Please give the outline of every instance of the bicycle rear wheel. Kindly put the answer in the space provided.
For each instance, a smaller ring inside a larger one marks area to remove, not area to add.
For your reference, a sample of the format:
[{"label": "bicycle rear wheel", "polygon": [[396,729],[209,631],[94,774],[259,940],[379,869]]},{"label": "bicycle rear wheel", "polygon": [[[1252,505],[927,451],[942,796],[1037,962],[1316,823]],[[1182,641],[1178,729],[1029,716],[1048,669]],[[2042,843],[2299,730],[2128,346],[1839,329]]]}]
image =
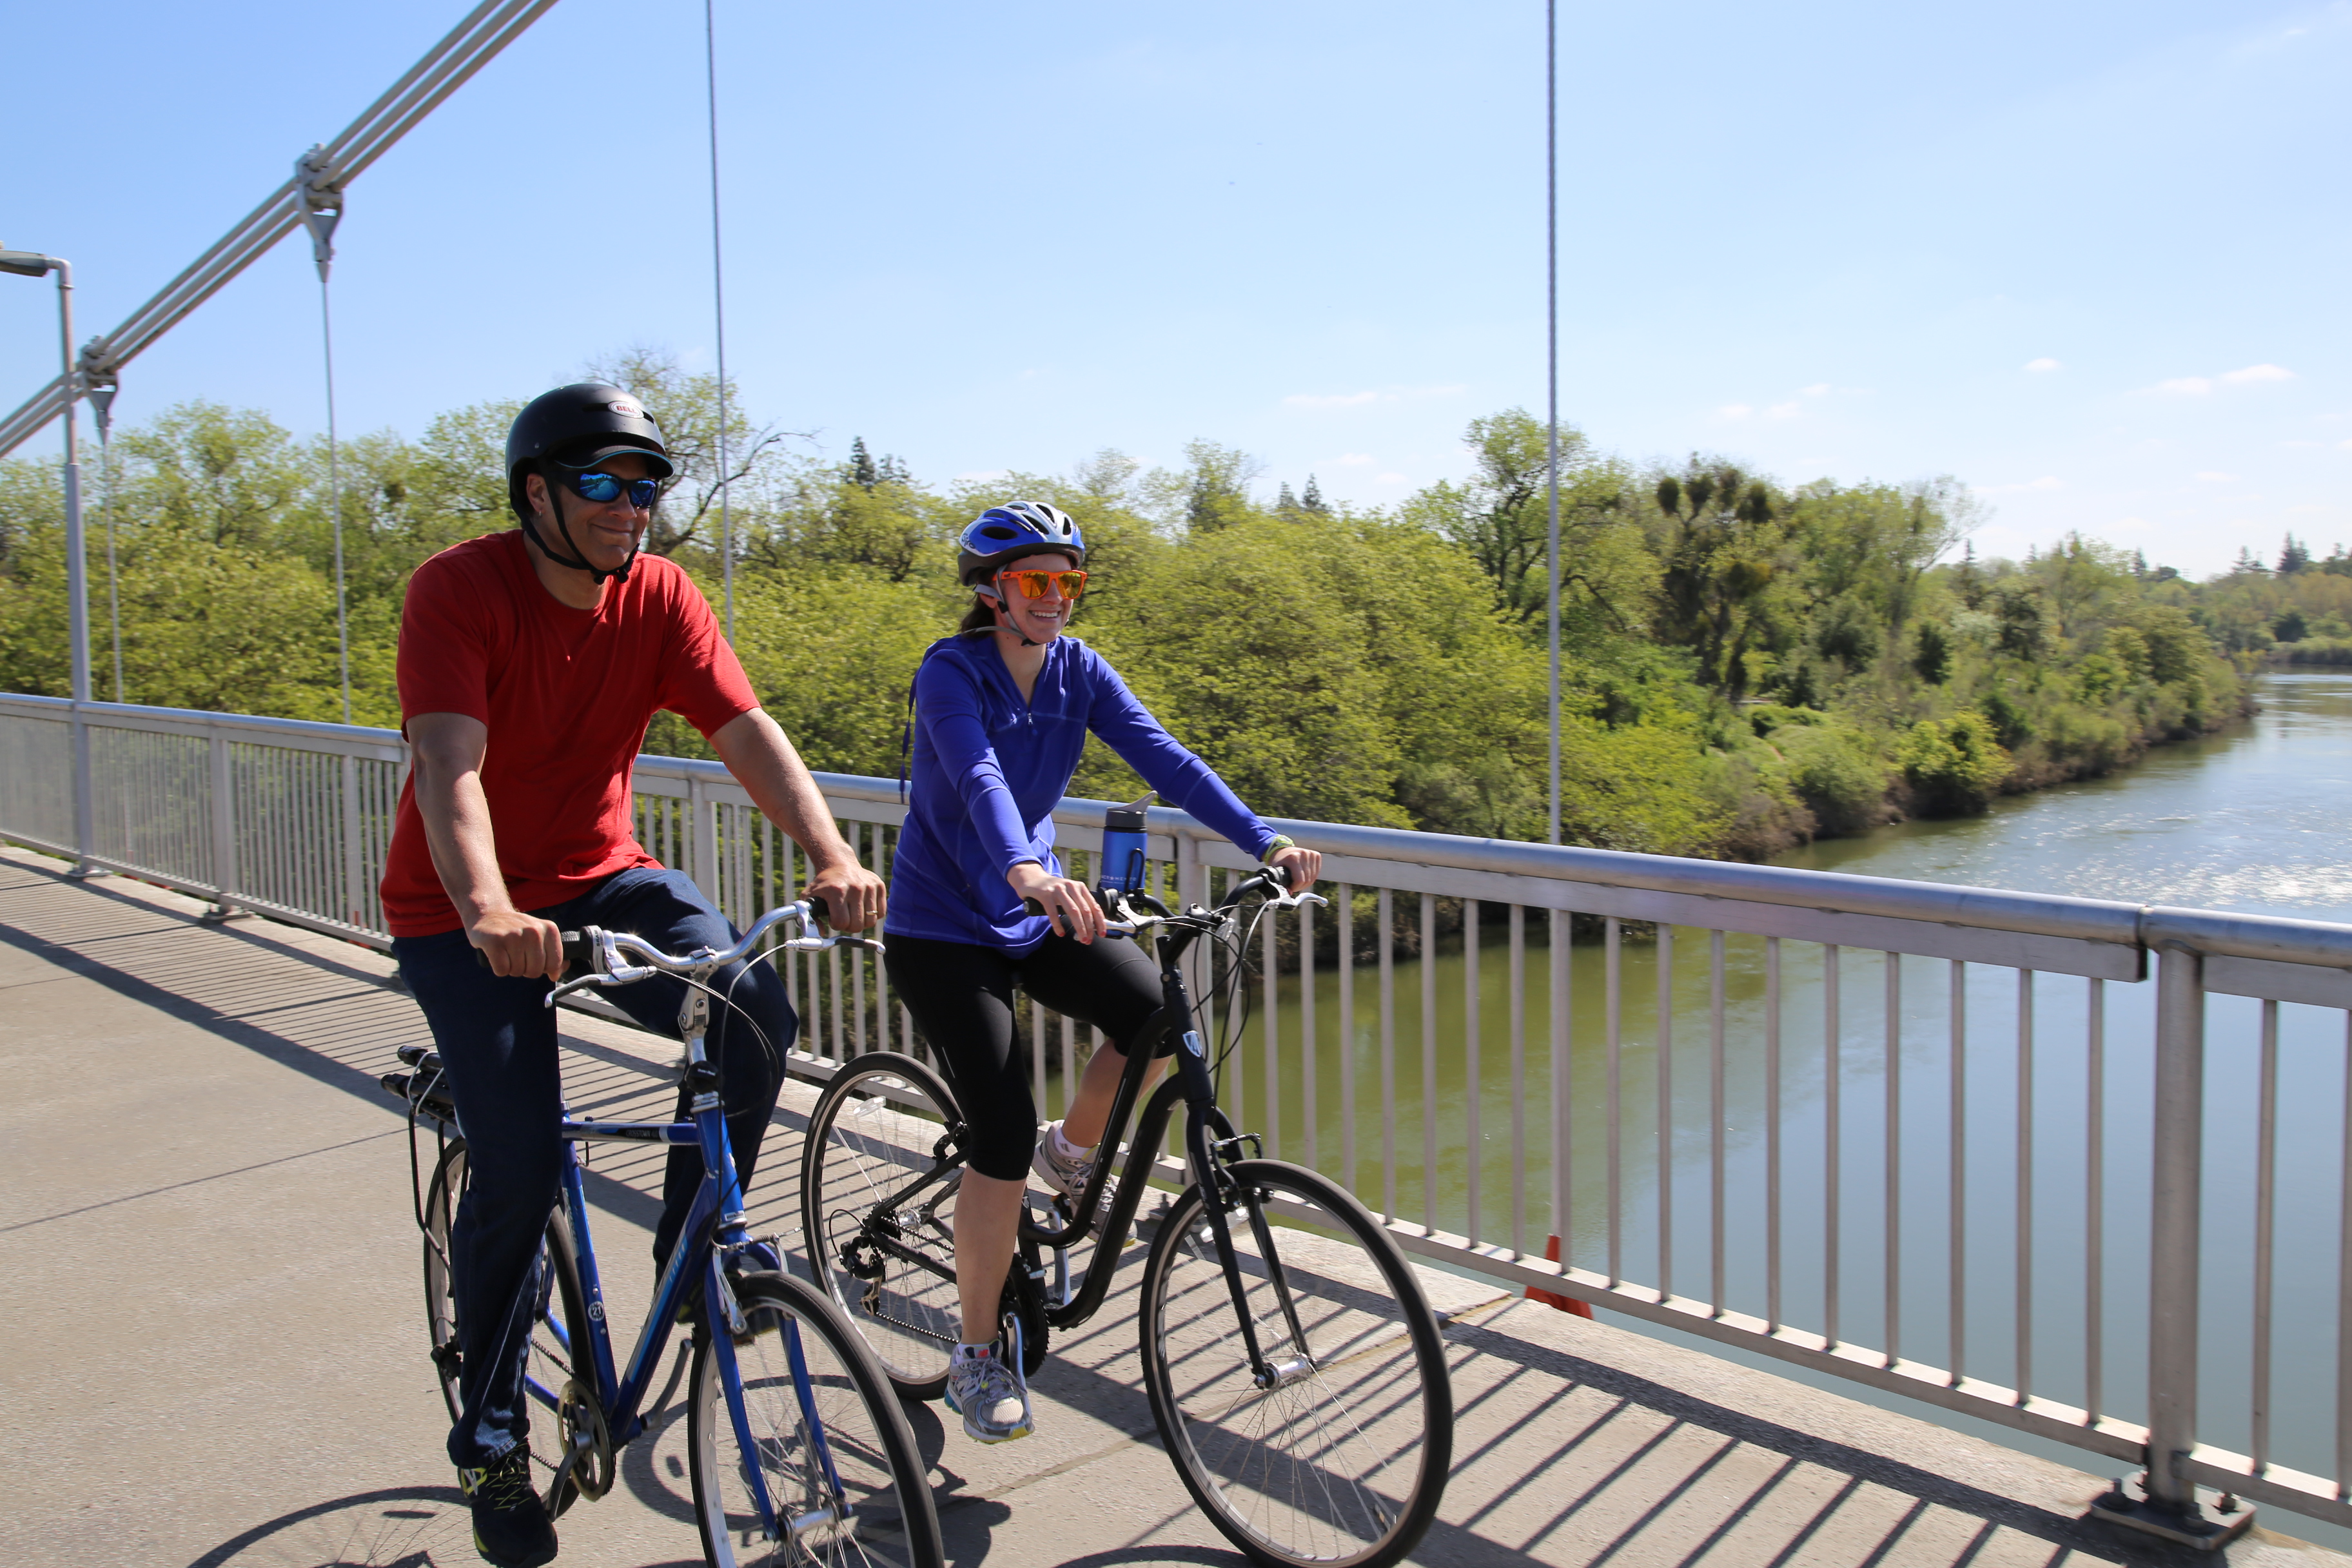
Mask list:
[{"label": "bicycle rear wheel", "polygon": [[[789,1275],[761,1273],[739,1278],[734,1288],[751,1333],[731,1343],[751,1438],[749,1451],[740,1440],[723,1380],[722,1360],[708,1331],[698,1331],[691,1373],[688,1437],[696,1511],[708,1561],[716,1568],[803,1563],[883,1568],[940,1568],[944,1555],[923,1463],[892,1387],[865,1344],[830,1300]],[[782,1540],[768,1537],[749,1479],[756,1468],[782,1529]],[[804,1383],[795,1380],[794,1347]]]},{"label": "bicycle rear wheel", "polygon": [[946,1083],[925,1065],[898,1053],[877,1053],[853,1059],[829,1084],[811,1117],[804,1142],[801,1190],[804,1241],[816,1276],[901,1393],[917,1399],[935,1399],[944,1390],[948,1361],[961,1336],[961,1312],[954,1274],[953,1211],[961,1166],[910,1194],[935,1163],[934,1149],[961,1113]]},{"label": "bicycle rear wheel", "polygon": [[1227,1214],[1249,1322],[1275,1377],[1269,1387],[1255,1375],[1229,1283],[1216,1253],[1200,1186],[1186,1189],[1165,1217],[1146,1263],[1139,1320],[1147,1391],[1166,1447],[1194,1500],[1228,1540],[1262,1564],[1380,1568],[1398,1562],[1417,1544],[1437,1510],[1450,1465],[1453,1408],[1442,1340],[1434,1319],[1403,1257],[1369,1213],[1344,1191],[1314,1173],[1275,1161],[1244,1161],[1227,1167],[1233,1198]]},{"label": "bicycle rear wheel", "polygon": [[[562,1457],[562,1426],[556,1410],[573,1374],[572,1346],[586,1346],[587,1319],[573,1244],[562,1209],[551,1212],[542,1244],[530,1348],[525,1365],[526,1391],[540,1415],[542,1436],[532,1447],[536,1485],[552,1514],[560,1513],[574,1500],[576,1488],[568,1480],[562,1498],[551,1494],[555,1471]],[[458,1419],[460,1356],[449,1246],[453,1219],[466,1185],[466,1143],[461,1138],[449,1142],[435,1170],[425,1204],[424,1269],[431,1352],[451,1421]]]}]

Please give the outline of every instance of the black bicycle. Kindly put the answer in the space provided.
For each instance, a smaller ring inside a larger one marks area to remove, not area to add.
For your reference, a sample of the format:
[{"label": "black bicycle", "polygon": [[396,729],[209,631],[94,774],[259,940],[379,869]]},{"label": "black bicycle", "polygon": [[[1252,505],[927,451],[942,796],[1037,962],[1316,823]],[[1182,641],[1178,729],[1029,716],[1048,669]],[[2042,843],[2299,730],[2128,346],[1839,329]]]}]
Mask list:
[{"label": "black bicycle", "polygon": [[[1223,1535],[1260,1563],[1381,1568],[1411,1552],[1435,1516],[1449,1469],[1454,1416],[1440,1330],[1412,1269],[1379,1222],[1344,1189],[1307,1168],[1260,1158],[1257,1135],[1236,1131],[1216,1104],[1216,1066],[1200,1037],[1181,963],[1201,939],[1226,945],[1238,1003],[1256,920],[1268,910],[1323,900],[1286,894],[1283,870],[1260,867],[1219,906],[1174,912],[1151,896],[1097,889],[1113,935],[1149,943],[1160,971],[1164,1006],[1129,1049],[1106,1132],[1107,1148],[1126,1144],[1125,1163],[1091,1256],[1073,1284],[1070,1255],[1095,1234],[1113,1160],[1102,1159],[1078,1198],[1026,1207],[1002,1304],[1006,1344],[1034,1374],[1054,1331],[1085,1324],[1102,1303],[1179,1100],[1186,1107],[1184,1184],[1155,1216],[1138,1317],[1145,1384],[1160,1435],[1187,1489]],[[905,1395],[937,1398],[961,1331],[953,1254],[953,1206],[964,1163],[965,1127],[949,1084],[913,1057],[883,1051],[849,1061],[822,1094],[808,1128],[802,1185],[805,1243],[823,1280]],[[1136,1111],[1148,1063],[1170,1053],[1177,1069]],[[1227,1005],[1225,1040],[1238,1038],[1242,1007]]]}]

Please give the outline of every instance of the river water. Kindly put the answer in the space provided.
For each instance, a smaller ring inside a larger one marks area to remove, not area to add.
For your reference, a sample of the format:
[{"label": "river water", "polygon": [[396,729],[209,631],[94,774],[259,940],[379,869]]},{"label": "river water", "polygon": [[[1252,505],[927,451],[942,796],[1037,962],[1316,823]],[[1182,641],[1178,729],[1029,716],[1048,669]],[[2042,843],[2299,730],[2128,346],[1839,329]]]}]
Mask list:
[{"label": "river water", "polygon": [[[1952,965],[1784,943],[1777,1070],[1768,1054],[1764,942],[1734,935],[1724,943],[1723,1174],[1718,1258],[1709,936],[1627,931],[1612,1003],[1603,943],[1578,942],[1570,961],[1570,1201],[1559,1224],[1552,1216],[1548,999],[1541,921],[1528,921],[1521,1046],[1515,1061],[1505,911],[1488,907],[1480,924],[1478,1028],[1468,1024],[1469,956],[1442,944],[1432,964],[1396,963],[1384,1051],[1381,983],[1370,964],[1354,971],[1352,1038],[1341,1042],[1338,974],[1318,973],[1313,1051],[1299,1037],[1297,980],[1286,978],[1273,1081],[1256,1019],[1224,1078],[1241,1125],[1278,1130],[1282,1153],[1349,1174],[1339,1110],[1353,1097],[1354,1188],[1370,1204],[1457,1232],[1468,1229],[1475,1176],[1481,1238],[1539,1250],[1555,1232],[1578,1265],[1705,1299],[1763,1315],[1778,1291],[1780,1320],[1870,1346],[2076,1405],[2090,1400],[2122,1420],[2144,1421],[2151,986],[1969,966],[1955,1082]],[[2126,773],[2011,799],[1971,819],[1909,823],[1794,852],[1780,863],[1853,873],[2352,921],[2352,816],[2338,802],[2352,766],[2352,673],[2264,676],[2258,716],[2217,736],[2159,749]],[[2288,1005],[2280,1009],[2273,1461],[2325,1474],[2333,1470],[2336,1237],[2347,1093],[2344,1015]],[[2259,1006],[2218,996],[2210,1005],[2203,1441],[2248,1452]],[[1822,1377],[1829,1386],[2101,1469],[2106,1462]],[[2092,1183],[2100,1183],[2100,1332],[2091,1334]],[[2093,1096],[2091,1018],[2104,1021],[2103,1080]],[[2105,1155],[2094,1173],[2087,1146],[2095,1097]],[[1402,1176],[1391,1196],[1381,1153],[1392,1136]],[[1303,1114],[1310,1072],[1318,1118],[1310,1151]],[[2334,1531],[2273,1515],[2282,1529],[2316,1538]],[[1952,1156],[1955,1103],[1966,1113],[1960,1159]],[[1775,1281],[1766,1248],[1777,1226],[1782,1263]],[[1779,1205],[1768,1204],[1778,1128]]]}]

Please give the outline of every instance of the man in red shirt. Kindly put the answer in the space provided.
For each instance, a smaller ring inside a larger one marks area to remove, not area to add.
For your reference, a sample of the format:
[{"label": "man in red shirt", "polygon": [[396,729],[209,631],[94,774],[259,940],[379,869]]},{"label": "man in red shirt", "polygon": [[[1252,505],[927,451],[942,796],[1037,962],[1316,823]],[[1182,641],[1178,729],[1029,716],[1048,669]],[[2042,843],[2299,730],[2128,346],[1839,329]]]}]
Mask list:
[{"label": "man in red shirt", "polygon": [[[845,930],[865,929],[883,914],[884,883],[858,864],[793,747],[763,710],[699,592],[680,567],[637,551],[661,483],[674,472],[657,428],[622,388],[585,383],[545,394],[520,412],[508,438],[509,489],[520,530],[472,540],[430,558],[411,577],[404,609],[396,669],[414,767],[402,796],[381,894],[401,972],[432,1026],[468,1147],[469,1182],[451,1234],[462,1408],[447,1446],[472,1506],[477,1551],[503,1568],[533,1568],[554,1558],[557,1542],[529,1458],[524,1378],[541,1237],[559,1193],[561,1085],[554,1016],[541,998],[563,968],[559,931],[588,923],[634,932],[669,951],[730,945],[737,934],[685,875],[663,868],[632,837],[630,770],[653,713],[670,709],[695,723],[762,812],[804,849],[815,871],[811,886]],[[747,1188],[798,1023],[773,969],[756,963],[719,975],[707,1048],[721,1068],[730,1144]],[[667,1259],[702,1173],[698,1150],[672,1150],[655,1246],[656,1269]],[[609,994],[643,1024],[674,1035],[684,983],[663,975]]]}]

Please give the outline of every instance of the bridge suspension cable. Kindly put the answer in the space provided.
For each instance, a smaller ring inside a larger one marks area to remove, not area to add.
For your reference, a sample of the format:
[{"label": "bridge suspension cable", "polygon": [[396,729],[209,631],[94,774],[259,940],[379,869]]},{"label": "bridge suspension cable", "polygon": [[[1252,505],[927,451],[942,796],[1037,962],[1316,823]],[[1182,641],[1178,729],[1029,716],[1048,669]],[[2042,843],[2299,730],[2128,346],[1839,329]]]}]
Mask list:
[{"label": "bridge suspension cable", "polygon": [[66,410],[74,390],[68,379],[91,386],[103,375],[110,384],[121,367],[152,344],[306,219],[305,192],[335,195],[555,4],[555,0],[485,0],[339,135],[305,156],[318,161],[310,171],[288,181],[115,330],[92,339],[80,349],[74,378],[62,373],[0,422],[0,456],[5,456]]},{"label": "bridge suspension cable", "polygon": [[323,147],[315,146],[297,161],[298,197],[302,220],[310,234],[319,279],[324,378],[331,532],[332,538],[342,722],[352,722],[346,587],[329,274],[334,255],[332,237],[343,213],[344,196],[341,190],[328,188],[321,181],[329,167]]},{"label": "bridge suspension cable", "polygon": [[1559,488],[1559,432],[1556,75],[1556,0],[1546,0],[1547,117],[1548,483],[1549,523],[1547,561],[1549,580],[1548,619],[1549,658],[1549,843],[1562,842],[1560,554],[1560,515]]}]

